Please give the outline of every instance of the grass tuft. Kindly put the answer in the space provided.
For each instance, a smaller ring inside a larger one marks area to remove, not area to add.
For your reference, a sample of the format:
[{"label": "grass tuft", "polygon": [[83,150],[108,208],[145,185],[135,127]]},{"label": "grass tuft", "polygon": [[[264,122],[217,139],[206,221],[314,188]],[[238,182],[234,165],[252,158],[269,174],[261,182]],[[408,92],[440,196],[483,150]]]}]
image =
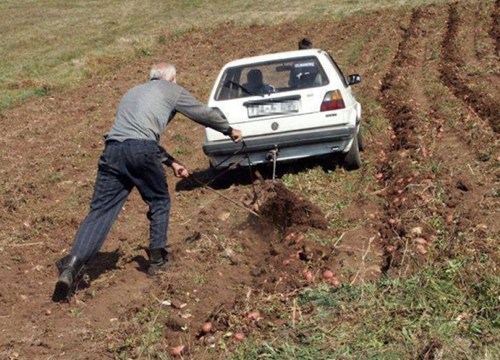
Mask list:
[{"label": "grass tuft", "polygon": [[498,277],[475,274],[479,280],[473,284],[467,284],[465,274],[472,275],[467,260],[450,260],[437,268],[426,268],[407,279],[381,279],[377,283],[354,286],[345,284],[338,288],[320,287],[304,290],[299,297],[299,305],[304,306],[314,305],[316,311],[314,316],[302,322],[295,332],[283,332],[272,341],[248,344],[240,348],[234,359],[255,359],[259,358],[282,359],[329,359],[333,358],[354,359],[378,358],[382,359],[417,358],[425,352],[432,352],[436,357],[446,354],[446,358],[475,358],[499,352],[499,327],[500,323],[498,289],[500,285]]}]

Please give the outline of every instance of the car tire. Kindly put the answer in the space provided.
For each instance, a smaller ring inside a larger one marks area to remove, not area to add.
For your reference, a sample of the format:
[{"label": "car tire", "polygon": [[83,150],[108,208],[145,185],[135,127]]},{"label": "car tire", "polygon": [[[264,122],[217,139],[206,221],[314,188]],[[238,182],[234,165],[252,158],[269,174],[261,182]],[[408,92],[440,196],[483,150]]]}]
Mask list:
[{"label": "car tire", "polygon": [[358,169],[360,168],[362,163],[360,155],[360,150],[358,142],[358,136],[353,137],[353,141],[352,145],[350,149],[345,155],[343,161],[344,168],[349,171]]},{"label": "car tire", "polygon": [[359,151],[363,152],[365,149],[365,140],[362,132],[362,128],[360,127],[358,132],[357,135],[357,139]]}]

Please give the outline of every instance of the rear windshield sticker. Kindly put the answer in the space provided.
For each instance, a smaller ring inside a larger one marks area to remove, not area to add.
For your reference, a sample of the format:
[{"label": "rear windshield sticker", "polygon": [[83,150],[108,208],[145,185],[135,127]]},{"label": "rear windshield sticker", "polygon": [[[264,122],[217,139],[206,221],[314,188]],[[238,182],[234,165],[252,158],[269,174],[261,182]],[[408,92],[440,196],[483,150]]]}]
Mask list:
[{"label": "rear windshield sticker", "polygon": [[298,63],[294,64],[295,69],[296,68],[309,67],[315,67],[315,63],[313,62],[308,62],[306,63]]}]

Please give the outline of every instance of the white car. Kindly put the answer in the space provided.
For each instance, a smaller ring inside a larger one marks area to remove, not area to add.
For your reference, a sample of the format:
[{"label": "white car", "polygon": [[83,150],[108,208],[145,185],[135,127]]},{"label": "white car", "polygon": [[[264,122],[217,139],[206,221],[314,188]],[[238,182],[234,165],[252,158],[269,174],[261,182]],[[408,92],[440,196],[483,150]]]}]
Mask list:
[{"label": "white car", "polygon": [[265,163],[296,160],[307,157],[336,153],[343,153],[343,165],[349,170],[358,169],[361,165],[360,151],[364,146],[361,130],[361,106],[352,93],[351,85],[361,82],[360,76],[356,74],[345,77],[333,59],[327,52],[317,49],[308,49],[270,54],[231,61],[222,68],[211,93],[208,105],[220,111],[228,120],[231,126],[242,131],[244,138],[244,143],[234,143],[227,137],[207,127],[203,149],[213,167],[221,169],[235,164],[245,166]]}]

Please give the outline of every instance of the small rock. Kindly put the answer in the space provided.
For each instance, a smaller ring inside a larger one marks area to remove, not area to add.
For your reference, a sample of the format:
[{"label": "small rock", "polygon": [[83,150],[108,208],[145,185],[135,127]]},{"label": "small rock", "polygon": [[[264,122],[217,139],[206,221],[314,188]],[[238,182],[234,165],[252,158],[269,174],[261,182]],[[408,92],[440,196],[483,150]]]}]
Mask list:
[{"label": "small rock", "polygon": [[295,238],[296,234],[293,232],[291,232],[284,237],[285,242],[290,242]]},{"label": "small rock", "polygon": [[230,217],[231,213],[227,211],[225,211],[218,215],[218,219],[222,221],[225,221]]},{"label": "small rock", "polygon": [[415,227],[411,229],[411,233],[415,236],[420,236],[422,233],[423,232],[422,227]]},{"label": "small rock", "polygon": [[297,244],[304,240],[305,238],[304,234],[300,233],[294,238],[294,243]]},{"label": "small rock", "polygon": [[488,229],[487,225],[485,224],[478,224],[476,227],[477,229],[484,230],[484,231]]},{"label": "small rock", "polygon": [[216,337],[214,335],[210,335],[205,338],[205,342],[209,344],[214,344],[216,341]]},{"label": "small rock", "polygon": [[416,238],[415,241],[418,244],[423,245],[427,245],[428,243],[426,239],[419,237],[420,238]]},{"label": "small rock", "polygon": [[230,261],[231,265],[236,265],[240,262],[237,254],[230,248],[225,248],[224,252],[223,252],[222,256]]},{"label": "small rock", "polygon": [[420,254],[425,255],[427,252],[427,250],[425,246],[421,244],[418,244],[416,247],[417,250]]},{"label": "small rock", "polygon": [[396,250],[395,246],[391,245],[389,245],[385,247],[385,251],[387,254],[391,254]]},{"label": "small rock", "polygon": [[260,313],[257,311],[253,311],[249,313],[248,312],[247,317],[248,319],[257,321],[261,319]]}]

